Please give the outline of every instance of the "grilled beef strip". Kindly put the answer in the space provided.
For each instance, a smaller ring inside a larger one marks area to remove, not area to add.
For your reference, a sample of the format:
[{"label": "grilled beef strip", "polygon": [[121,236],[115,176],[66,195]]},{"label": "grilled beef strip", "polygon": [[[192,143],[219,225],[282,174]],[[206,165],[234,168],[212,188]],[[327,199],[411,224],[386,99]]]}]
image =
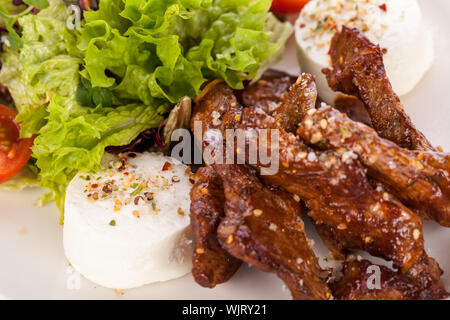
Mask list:
[{"label": "grilled beef strip", "polygon": [[276,110],[280,105],[289,89],[296,81],[296,77],[291,76],[283,72],[272,70],[268,70],[262,75],[261,79],[254,83],[247,86],[240,94],[242,104],[246,107],[257,106],[261,108],[266,112],[270,114]]},{"label": "grilled beef strip", "polygon": [[276,273],[285,283],[290,290],[294,299],[315,299],[324,300],[331,298],[331,292],[324,280],[320,278],[322,271],[306,237],[303,222],[301,218],[303,208],[300,203],[294,200],[293,196],[280,188],[268,188],[258,179],[253,171],[244,165],[225,165],[216,164],[214,166],[224,183],[226,202],[225,209],[226,217],[221,222],[217,231],[217,236],[223,248],[236,257],[255,266],[263,271]]},{"label": "grilled beef strip", "polygon": [[201,167],[195,175],[195,183],[191,191],[191,224],[194,234],[196,245],[196,249],[193,255],[193,262],[192,273],[195,281],[203,287],[212,288],[219,284],[226,282],[234,275],[241,265],[241,261],[232,256],[220,246],[216,234],[217,228],[221,220],[224,216],[224,204],[225,200],[222,181],[220,177],[212,167]]},{"label": "grilled beef strip", "polygon": [[412,123],[410,117],[406,114],[398,96],[394,92],[387,76],[383,60],[383,53],[379,46],[370,42],[359,29],[343,26],[341,31],[337,32],[331,42],[331,51],[332,68],[322,70],[327,77],[329,86],[334,90],[359,97],[363,101],[370,116],[374,128],[380,136],[394,142],[401,147],[414,150],[434,150],[431,144],[425,137]]},{"label": "grilled beef strip", "polygon": [[363,124],[353,121],[343,114],[329,106],[323,105],[318,111],[306,116],[299,128],[298,133],[307,143],[315,143],[328,149],[346,148],[348,156],[357,155],[360,160],[369,170],[369,175],[389,187],[389,191],[411,208],[420,213],[427,219],[432,219],[444,226],[450,227],[450,154],[430,151],[413,151],[402,148],[390,141],[379,137],[373,129]]},{"label": "grilled beef strip", "polygon": [[[254,132],[263,129],[273,129],[279,132],[278,150],[268,150],[269,154],[279,154],[280,167],[278,173],[261,177],[267,184],[279,186],[303,199],[311,210],[310,214],[317,224],[323,223],[337,229],[344,230],[359,248],[392,261],[405,272],[420,259],[423,249],[422,220],[412,212],[394,199],[385,202],[380,193],[373,190],[367,179],[364,168],[354,159],[343,162],[341,153],[334,151],[318,152],[306,146],[292,134],[288,134],[278,126],[276,120],[257,108],[242,108],[229,98],[213,97],[222,95],[226,89],[219,85],[216,90],[211,89],[208,95],[199,101],[194,111],[193,119],[202,119],[204,130],[214,129],[220,131],[225,136],[225,129],[241,128],[249,137],[254,136]],[[217,118],[211,115],[215,108],[214,101],[228,101],[229,103],[221,103],[221,116]],[[254,164],[248,162],[248,154],[244,154],[248,164],[260,171],[270,165],[258,163]],[[246,151],[252,142],[246,140]],[[201,141],[202,135],[195,138]],[[207,145],[211,141],[204,141]]]},{"label": "grilled beef strip", "polygon": [[[343,277],[338,281],[331,285],[333,290],[334,298],[341,300],[419,300],[442,299],[449,295],[443,289],[436,285],[436,281],[432,281],[432,285],[423,287],[420,282],[415,281],[418,278],[412,279],[407,275],[402,275],[384,266],[377,266],[367,260],[358,260],[353,257],[344,263],[343,268]],[[432,259],[434,273],[434,277],[439,278],[441,272],[436,263]]]}]

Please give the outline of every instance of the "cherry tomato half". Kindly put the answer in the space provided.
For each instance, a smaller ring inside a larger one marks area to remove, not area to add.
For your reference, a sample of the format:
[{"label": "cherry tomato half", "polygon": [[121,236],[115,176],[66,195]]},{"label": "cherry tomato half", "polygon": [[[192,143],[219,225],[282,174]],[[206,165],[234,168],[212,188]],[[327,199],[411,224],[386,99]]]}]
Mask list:
[{"label": "cherry tomato half", "polygon": [[0,184],[11,178],[21,171],[30,159],[32,153],[31,148],[33,144],[33,138],[19,139],[19,134],[20,128],[15,119],[17,112],[6,106],[0,104]]},{"label": "cherry tomato half", "polygon": [[310,0],[273,0],[271,10],[276,13],[281,14],[295,13],[299,13],[302,9],[309,1]]}]

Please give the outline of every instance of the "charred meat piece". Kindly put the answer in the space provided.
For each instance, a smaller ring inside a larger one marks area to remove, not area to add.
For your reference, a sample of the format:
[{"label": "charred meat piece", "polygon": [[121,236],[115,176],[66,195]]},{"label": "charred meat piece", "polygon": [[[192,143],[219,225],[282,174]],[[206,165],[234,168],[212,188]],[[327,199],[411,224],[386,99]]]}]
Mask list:
[{"label": "charred meat piece", "polygon": [[292,195],[278,188],[270,189],[263,185],[248,167],[236,165],[213,165],[223,180],[226,200],[225,212],[227,217],[222,220],[217,231],[217,235],[222,247],[236,257],[255,266],[263,271],[276,273],[285,283],[290,290],[294,299],[327,299],[332,296],[326,282],[320,278],[322,271],[305,235],[303,222],[301,218],[302,210],[300,204],[293,199]]},{"label": "charred meat piece", "polygon": [[336,283],[332,285],[333,293],[336,299],[343,300],[408,300],[415,299],[419,290],[417,285],[410,281],[405,281],[404,277],[384,266],[377,266],[366,260],[358,261],[355,258],[345,262],[343,266],[343,277]]},{"label": "charred meat piece", "polygon": [[369,169],[369,174],[374,178],[389,186],[389,191],[411,208],[419,212],[426,218],[431,218],[446,227],[450,227],[450,154],[428,151],[413,151],[399,147],[393,142],[380,138],[374,130],[362,124],[353,121],[343,114],[329,106],[323,105],[318,111],[307,116],[299,127],[298,134],[308,143],[316,143],[327,148],[337,149],[344,148],[346,157],[350,158],[357,155],[362,163]]},{"label": "charred meat piece", "polygon": [[[307,114],[309,110],[315,109],[317,101],[317,89],[312,75],[308,74],[302,74],[287,94],[283,102],[273,115],[278,125],[288,133],[295,133],[298,124]],[[319,234],[323,241],[332,251],[334,256],[343,261],[345,258],[344,252],[346,252],[341,243],[337,243],[328,237],[332,236],[325,232],[320,232],[324,230],[333,230],[329,227],[321,224],[314,224]],[[315,215],[310,213],[311,217]],[[362,107],[365,110],[364,104]],[[355,99],[359,101],[356,97]]]},{"label": "charred meat piece", "polygon": [[441,299],[445,298],[449,296],[449,294],[440,283],[440,279],[443,273],[438,264],[435,260],[424,253],[419,260],[406,274],[407,277],[420,287],[420,299]]},{"label": "charred meat piece", "polygon": [[352,29],[344,26],[341,31],[336,33],[332,40],[331,49],[332,69],[324,69],[329,85],[333,90],[357,96],[363,101],[371,118],[373,126],[382,137],[392,141],[404,148],[418,150],[429,150],[434,148],[421,132],[417,130],[404,110],[399,98],[394,92],[387,76],[380,47],[372,43],[356,28]]},{"label": "charred meat piece", "polygon": [[[401,274],[406,275],[417,283],[422,283],[421,288],[439,288],[440,269],[435,261],[424,254],[421,219],[392,197],[386,198],[384,192],[372,189],[365,175],[365,169],[354,159],[342,159],[348,157],[342,150],[323,152],[317,152],[307,147],[293,135],[287,133],[277,125],[276,121],[258,108],[243,109],[232,102],[222,105],[221,115],[218,122],[216,116],[212,116],[208,105],[213,101],[207,101],[206,105],[194,111],[194,116],[204,121],[204,130],[217,129],[225,136],[223,130],[236,128],[243,129],[247,138],[254,137],[254,132],[266,129],[275,129],[280,134],[274,139],[279,143],[273,144],[267,140],[269,147],[268,153],[279,155],[274,162],[281,163],[280,170],[271,176],[261,176],[268,184],[280,186],[293,194],[300,196],[312,210],[309,214],[319,226],[319,230],[326,230],[322,234],[328,238],[330,247],[335,247],[337,255],[347,250],[364,250],[370,253],[393,261],[395,266],[401,268]],[[252,143],[250,139],[246,139],[244,154],[237,149],[233,149],[250,164],[261,172],[272,164],[258,162],[250,163],[247,151]],[[316,110],[308,109],[307,114],[312,115]],[[257,147],[254,152],[261,153]],[[197,140],[203,137],[196,135]],[[200,98],[199,104],[203,103]]]},{"label": "charred meat piece", "polygon": [[215,171],[210,167],[201,167],[196,174],[196,181],[191,191],[191,224],[193,229],[196,242],[196,249],[193,255],[193,264],[192,273],[194,278],[197,283],[204,287],[212,288],[219,284],[226,282],[231,278],[241,265],[241,261],[228,254],[220,245],[216,236],[216,231],[219,224],[224,215],[224,197],[222,181]]},{"label": "charred meat piece", "polygon": [[[287,132],[293,133],[296,131],[298,124],[306,115],[308,111],[315,108],[317,100],[317,89],[312,75],[308,74],[302,74],[297,80],[295,84],[289,89],[289,92],[284,94],[284,98],[281,103],[281,96],[278,109],[273,114],[274,117],[279,126]],[[320,236],[324,242],[332,251],[334,256],[341,260],[345,259],[344,251],[345,251],[341,244],[337,244],[328,232],[320,232],[332,230],[332,228],[322,224],[314,224]],[[253,103],[256,108],[260,102],[264,102],[254,98]],[[365,107],[361,102],[363,110],[365,110]],[[266,108],[262,107],[262,108],[267,114]],[[359,101],[356,97],[354,99]]]},{"label": "charred meat piece", "polygon": [[[197,142],[203,141],[203,135],[209,129],[214,127],[224,133],[226,129],[234,128],[240,121],[240,111],[242,108],[232,90],[224,81],[218,80],[214,80],[207,85],[203,90],[202,95],[195,100],[196,104],[191,119],[190,125]],[[227,112],[233,109],[233,114],[231,118]],[[197,124],[201,129],[197,128]]]},{"label": "charred meat piece", "polygon": [[352,120],[363,123],[373,128],[372,122],[363,102],[361,100],[354,96],[339,94],[337,98],[335,99],[334,103],[334,107],[343,113],[347,114]]},{"label": "charred meat piece", "polygon": [[[247,108],[243,110],[236,108],[228,97],[228,104],[221,103],[224,112],[219,120],[213,116],[209,107],[214,102],[207,99],[200,99],[194,111],[194,118],[203,120],[204,129],[218,129],[225,138],[225,129],[240,128],[246,136],[244,150],[233,149],[241,157],[245,157],[244,162],[258,170],[267,184],[279,186],[303,199],[311,210],[310,216],[318,223],[323,223],[338,230],[345,230],[347,234],[359,248],[392,261],[405,272],[419,259],[423,251],[422,220],[408,209],[393,199],[383,200],[382,194],[376,192],[368,182],[364,169],[359,162],[353,159],[343,161],[340,153],[335,151],[317,152],[307,147],[292,134],[288,134],[276,123],[275,119],[257,108]],[[258,134],[264,128],[279,135],[273,142],[268,134],[266,146],[258,146]],[[248,151],[253,148],[256,154],[266,153],[274,157],[271,163],[262,163],[260,158],[253,162]],[[220,96],[224,89],[220,86],[215,89],[211,89],[210,96],[217,90],[218,100],[225,101]],[[273,163],[276,167],[279,163],[279,170],[266,175]],[[201,139],[203,135],[196,135],[196,139]],[[232,122],[225,119],[235,119]]]},{"label": "charred meat piece", "polygon": [[[395,278],[397,278],[396,283],[406,282],[412,289],[417,297],[413,298],[409,296],[403,299],[419,299],[419,294],[422,298],[431,299],[439,299],[449,295],[441,285],[440,280],[442,272],[436,261],[423,252],[416,262],[405,274],[400,271],[394,273],[392,270],[390,273]],[[345,256],[343,253],[347,253],[358,250],[362,244],[354,242],[355,238],[349,237],[345,231],[335,229],[323,224],[316,226],[318,232],[326,244],[330,249],[334,257],[339,260],[344,260]],[[354,290],[364,290],[367,288],[356,288]],[[377,299],[384,299],[381,295]],[[381,294],[386,294],[382,292]]]},{"label": "charred meat piece", "polygon": [[[244,130],[247,141],[247,150],[253,145],[258,145],[252,138],[256,136],[254,132],[263,129],[276,130],[279,134],[278,141],[269,140],[267,146],[270,154],[279,154],[279,171],[271,175],[263,175],[262,179],[269,184],[282,187],[289,192],[299,196],[311,210],[309,214],[317,224],[323,223],[335,229],[345,231],[355,248],[367,251],[374,255],[393,260],[396,266],[401,267],[403,271],[407,271],[417,260],[422,255],[423,248],[422,222],[419,217],[393,198],[383,199],[383,195],[372,188],[365,174],[365,170],[358,161],[352,158],[348,159],[342,154],[336,151],[317,152],[307,147],[292,134],[287,134],[282,128],[278,127],[274,119],[257,110],[249,108],[244,110],[242,117],[243,121],[239,128]],[[247,163],[260,171],[268,165],[250,162],[247,155]]]},{"label": "charred meat piece", "polygon": [[[308,74],[302,74],[297,80],[295,84],[290,88],[289,92],[285,94],[285,97],[277,110],[273,114],[273,116],[280,127],[289,133],[295,133],[299,122],[306,116],[308,111],[315,108],[317,100],[317,89],[312,75]],[[332,251],[334,256],[339,259],[344,261],[345,257],[344,252],[346,252],[341,243],[336,243],[329,233],[320,231],[327,231],[333,229],[323,224],[314,224],[320,236],[324,242]],[[364,104],[362,107],[365,109]]]},{"label": "charred meat piece", "polygon": [[266,112],[271,113],[277,109],[283,100],[285,95],[289,90],[289,88],[296,82],[296,78],[282,72],[274,70],[268,70],[263,75],[259,81],[246,87],[242,94],[242,102],[245,107],[257,106],[261,108]]},{"label": "charred meat piece", "polygon": [[[271,113],[282,128],[289,132],[295,132],[299,123],[303,118],[307,110],[315,107],[317,96],[317,90],[314,77],[309,74],[303,74],[296,79],[286,75],[272,78],[269,76],[265,77],[256,84],[251,86],[244,91],[243,98],[245,107],[258,107],[267,113]],[[268,112],[267,107],[267,97],[270,97],[270,101],[276,101],[276,108]],[[271,91],[273,96],[268,95]],[[273,73],[272,70],[269,75]]]},{"label": "charred meat piece", "polygon": [[326,247],[330,250],[330,254],[333,259],[340,261],[344,261],[347,255],[352,250],[349,248],[345,248],[346,243],[345,243],[336,237],[336,230],[322,223],[315,223],[314,225],[317,232]]},{"label": "charred meat piece", "polygon": [[[242,99],[244,107],[258,107],[267,113],[275,117],[279,122],[280,126],[288,132],[293,132],[298,124],[303,118],[308,110],[315,108],[317,100],[317,91],[314,76],[304,73],[296,79],[282,72],[272,70],[268,70],[263,76],[261,80],[254,84],[248,86],[242,93]],[[371,126],[371,120],[363,102],[354,96],[340,94],[335,101],[335,107],[342,112],[347,114],[352,119],[364,123]],[[275,102],[273,109],[268,107],[268,101]]]},{"label": "charred meat piece", "polygon": [[351,259],[343,264],[343,278],[332,286],[334,297],[341,300],[395,300],[442,299],[448,296],[446,292],[440,288],[435,286],[429,287],[422,287],[421,284],[408,277],[408,275],[402,275],[384,266],[377,266],[366,260],[359,261],[355,259]]},{"label": "charred meat piece", "polygon": [[[225,137],[228,129],[234,129],[241,121],[241,115],[243,108],[239,103],[231,88],[223,81],[215,80],[207,85],[204,89],[202,96],[198,97],[194,108],[192,114],[190,126],[195,138],[195,143],[203,148],[203,159],[206,164],[212,164],[215,162],[224,160],[229,163],[228,154],[233,158],[231,163],[235,163],[234,149],[227,154],[222,154],[223,145],[226,141]],[[207,153],[211,158],[205,157],[207,147],[211,151]],[[216,147],[219,147],[220,152],[216,152]]]},{"label": "charred meat piece", "polygon": [[297,80],[296,82],[285,96],[280,106],[273,114],[273,116],[281,128],[288,132],[294,132],[298,126],[299,122],[303,119],[306,114],[307,110],[314,108],[317,100],[317,90],[313,75],[309,74],[302,74]]}]

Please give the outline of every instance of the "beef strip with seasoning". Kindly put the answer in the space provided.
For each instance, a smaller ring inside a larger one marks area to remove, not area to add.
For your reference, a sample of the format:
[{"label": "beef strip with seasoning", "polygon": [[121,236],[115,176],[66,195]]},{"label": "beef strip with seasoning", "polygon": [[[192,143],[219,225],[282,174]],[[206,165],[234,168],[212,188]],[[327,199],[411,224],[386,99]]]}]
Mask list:
[{"label": "beef strip with seasoning", "polygon": [[286,94],[279,108],[273,113],[273,117],[281,128],[288,132],[295,132],[299,123],[305,116],[305,110],[309,110],[310,108],[314,108],[317,98],[317,90],[313,75],[308,74],[302,74],[297,80],[296,82]]},{"label": "beef strip with seasoning", "polygon": [[[300,196],[311,210],[308,214],[318,224],[322,223],[338,230],[344,231],[347,237],[352,240],[352,248],[367,251],[374,255],[390,259],[405,272],[417,261],[423,251],[422,223],[420,218],[392,197],[386,201],[382,194],[373,189],[366,176],[365,169],[356,159],[351,158],[347,159],[344,154],[332,151],[317,152],[307,147],[292,134],[288,134],[278,127],[274,119],[256,110],[245,109],[242,116],[243,121],[239,128],[247,132],[263,129],[276,129],[280,134],[278,141],[280,169],[276,174],[261,176],[268,184],[280,186],[292,193]],[[266,167],[259,163],[255,164],[249,164],[260,170]],[[269,143],[269,148],[277,143]],[[248,141],[249,146],[256,142]]]},{"label": "beef strip with seasoning", "polygon": [[306,237],[303,221],[301,220],[302,210],[301,204],[294,200],[292,195],[279,188],[269,188],[262,184],[256,176],[249,168],[242,165],[213,165],[223,180],[226,200],[225,210],[226,218],[222,220],[217,231],[217,236],[223,248],[236,257],[255,266],[263,271],[276,273],[285,283],[290,290],[294,299],[318,299],[322,300],[331,298],[331,292],[324,280],[320,278],[322,271]]},{"label": "beef strip with seasoning", "polygon": [[[221,101],[225,101],[220,97],[227,89],[222,87],[217,90],[210,88],[210,97],[194,114],[195,118],[203,121],[203,130],[216,129],[223,133],[226,129],[239,128],[247,132],[246,136],[253,136],[248,130],[277,129],[281,134],[280,144],[281,171],[273,176],[262,176],[267,183],[281,186],[292,193],[300,195],[310,208],[319,208],[308,213],[318,225],[327,228],[330,246],[337,245],[340,254],[343,250],[366,250],[372,254],[394,261],[394,265],[401,268],[402,274],[407,275],[417,283],[423,283],[422,288],[433,287],[439,288],[439,274],[435,272],[437,264],[424,253],[421,221],[414,213],[390,196],[388,202],[385,198],[385,192],[372,190],[365,174],[365,169],[354,159],[341,159],[345,155],[337,151],[317,152],[303,144],[298,138],[279,127],[276,120],[266,114],[259,108],[244,109],[232,99],[232,92],[227,92],[231,96],[224,100],[233,101],[227,104],[220,104],[220,116],[211,116],[214,106],[212,97],[216,96]],[[305,158],[310,162],[322,162],[331,159],[332,166],[339,162],[337,172],[349,165],[348,161],[354,165],[347,171],[352,179],[360,175],[362,183],[345,183],[351,181],[345,173],[336,179],[332,179],[326,174],[330,169],[326,166],[318,170],[305,169]],[[321,178],[325,178],[322,186],[314,190],[314,180],[322,181]],[[328,202],[321,194],[323,190],[330,192]],[[311,105],[306,104],[307,108],[302,112],[313,114]],[[336,203],[341,189],[346,194]],[[356,210],[349,210],[348,203],[354,203]],[[254,167],[261,171],[264,165],[257,163]],[[294,161],[300,161],[300,169],[300,173]],[[330,190],[337,190],[337,196],[332,196]],[[330,202],[334,208],[326,208]],[[364,230],[372,233],[364,236]],[[340,179],[344,179],[344,185],[341,184]],[[311,180],[304,181],[309,175]],[[365,194],[370,195],[368,202]],[[245,157],[248,163],[248,155],[244,154]],[[323,173],[326,177],[320,177]]]},{"label": "beef strip with seasoning", "polygon": [[[272,115],[283,129],[289,132],[295,132],[298,125],[305,115],[303,111],[315,107],[317,96],[317,90],[314,77],[310,74],[303,74],[296,79],[283,73],[275,73],[272,71],[266,76],[263,75],[263,79],[245,89],[243,95],[243,103],[245,107],[257,107],[261,109],[265,112]],[[276,107],[268,113],[267,103],[268,99],[276,102]]]},{"label": "beef strip with seasoning", "polygon": [[402,148],[390,141],[379,137],[374,130],[360,123],[354,122],[343,114],[329,106],[323,105],[318,111],[306,117],[299,127],[298,133],[307,143],[316,143],[323,147],[332,149],[345,148],[349,157],[356,153],[360,160],[369,170],[369,175],[388,186],[389,191],[410,207],[420,213],[426,218],[435,220],[443,226],[450,227],[450,154],[430,151],[413,151]]},{"label": "beef strip with seasoning", "polygon": [[[199,101],[194,111],[193,118],[202,120],[204,129],[217,129],[225,136],[225,129],[240,128],[250,136],[257,129],[275,129],[280,135],[278,140],[279,150],[269,150],[269,154],[273,152],[279,154],[281,166],[278,173],[261,177],[270,185],[277,185],[305,200],[316,223],[324,223],[334,228],[345,230],[359,248],[394,261],[405,272],[419,259],[423,251],[422,220],[408,209],[394,200],[384,201],[381,194],[372,189],[365,175],[365,170],[358,161],[351,159],[349,163],[345,163],[341,160],[342,155],[337,152],[317,152],[307,147],[292,134],[287,133],[277,125],[276,120],[257,108],[247,108],[243,110],[234,104],[233,99],[216,97],[221,101],[229,101],[229,103],[221,103],[222,115],[216,123],[211,111],[215,108],[211,96],[223,94],[224,87],[218,85],[217,90],[211,89],[210,97]],[[254,164],[248,163],[260,171],[268,166],[258,163]],[[415,229],[420,234],[416,237],[413,236]],[[246,141],[247,151],[250,142]],[[200,140],[203,135],[195,137]],[[234,119],[230,123],[227,119]]]},{"label": "beef strip with seasoning", "polygon": [[194,234],[196,244],[196,248],[193,255],[193,262],[192,273],[194,278],[197,283],[204,287],[212,288],[219,284],[226,282],[232,277],[241,265],[241,261],[228,254],[220,245],[216,236],[216,231],[219,224],[224,215],[224,203],[225,201],[222,182],[219,176],[212,167],[201,167],[195,175],[196,181],[191,191],[191,224]]},{"label": "beef strip with seasoning", "polygon": [[394,142],[403,148],[418,150],[433,150],[432,145],[426,138],[412,123],[409,117],[404,110],[399,98],[394,92],[387,76],[383,60],[383,54],[379,46],[370,42],[359,29],[343,26],[341,31],[336,33],[332,40],[331,51],[332,69],[323,69],[324,73],[327,77],[329,86],[334,90],[359,97],[364,103],[369,114],[374,128],[380,136]]},{"label": "beef strip with seasoning", "polygon": [[240,93],[242,102],[245,107],[257,106],[261,108],[266,112],[270,114],[277,109],[283,100],[285,95],[289,90],[289,88],[296,82],[296,78],[287,74],[286,73],[274,70],[268,70],[262,75],[261,79],[254,83],[249,85]]},{"label": "beef strip with seasoning", "polygon": [[334,101],[334,107],[338,110],[348,115],[352,120],[363,123],[373,128],[372,122],[370,116],[367,111],[364,104],[361,100],[354,96],[339,94],[337,98]]},{"label": "beef strip with seasoning", "polygon": [[[340,280],[331,285],[333,290],[333,294],[336,299],[343,300],[417,300],[442,299],[449,295],[433,281],[431,285],[423,287],[421,283],[412,279],[407,275],[402,275],[384,266],[378,266],[366,260],[359,261],[353,257],[344,263],[342,272],[343,276]],[[441,272],[435,263],[433,268],[434,277],[439,278]]]}]

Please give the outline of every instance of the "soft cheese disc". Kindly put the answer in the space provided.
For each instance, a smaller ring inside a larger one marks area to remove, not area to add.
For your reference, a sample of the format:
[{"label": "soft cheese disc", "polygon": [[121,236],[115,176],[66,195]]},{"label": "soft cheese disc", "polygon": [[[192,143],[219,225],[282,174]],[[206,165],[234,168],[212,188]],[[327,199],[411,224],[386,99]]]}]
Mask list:
[{"label": "soft cheese disc", "polygon": [[329,104],[333,104],[337,94],[329,88],[326,79],[320,70],[330,67],[330,57],[329,52],[331,40],[336,31],[343,25],[360,29],[374,43],[387,50],[383,57],[387,73],[395,92],[401,96],[410,92],[419,82],[432,65],[434,57],[433,41],[431,31],[425,24],[418,2],[413,0],[311,0],[304,8],[296,23],[296,37],[300,64],[302,71],[315,75],[320,98]]},{"label": "soft cheese disc", "polygon": [[142,154],[131,154],[109,161],[106,169],[96,174],[78,174],[70,183],[66,191],[64,233],[64,247],[66,256],[75,269],[88,279],[105,287],[123,289],[137,287],[154,282],[165,281],[183,276],[191,271],[192,243],[189,214],[190,200],[189,192],[192,186],[190,169],[175,159],[155,153]]}]

